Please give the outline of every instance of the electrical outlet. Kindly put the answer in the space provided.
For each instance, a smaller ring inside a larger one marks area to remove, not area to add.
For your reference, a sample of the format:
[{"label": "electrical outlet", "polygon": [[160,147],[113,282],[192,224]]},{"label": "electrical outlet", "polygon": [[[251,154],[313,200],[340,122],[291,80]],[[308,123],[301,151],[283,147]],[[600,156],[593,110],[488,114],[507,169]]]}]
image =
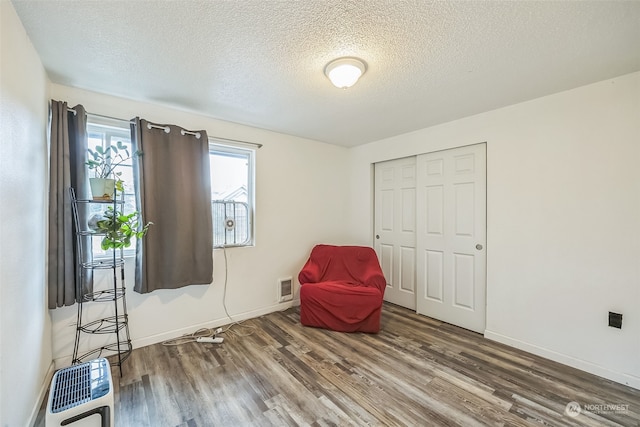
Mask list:
[{"label": "electrical outlet", "polygon": [[609,317],[608,326],[616,328],[621,329],[622,325],[622,317],[623,315],[619,313],[609,312]]}]

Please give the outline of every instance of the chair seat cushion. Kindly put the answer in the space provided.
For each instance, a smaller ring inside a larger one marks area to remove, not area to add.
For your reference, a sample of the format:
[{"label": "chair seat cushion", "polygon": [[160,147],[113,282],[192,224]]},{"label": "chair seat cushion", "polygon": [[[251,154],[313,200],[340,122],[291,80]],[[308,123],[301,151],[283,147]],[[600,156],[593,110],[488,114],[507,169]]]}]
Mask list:
[{"label": "chair seat cushion", "polygon": [[362,332],[377,333],[380,328],[380,315],[383,296],[377,288],[363,286],[359,284],[345,281],[326,281],[324,282],[303,284],[300,289],[301,309],[300,315],[302,325],[325,328],[343,332]]}]

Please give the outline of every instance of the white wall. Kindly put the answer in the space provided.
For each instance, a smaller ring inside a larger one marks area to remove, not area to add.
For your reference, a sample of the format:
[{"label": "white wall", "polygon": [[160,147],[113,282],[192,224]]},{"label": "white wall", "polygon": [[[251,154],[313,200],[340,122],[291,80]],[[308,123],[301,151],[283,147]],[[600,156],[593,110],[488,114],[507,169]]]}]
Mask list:
[{"label": "white wall", "polygon": [[[326,144],[217,120],[204,116],[172,109],[155,104],[143,103],[53,84],[51,88],[53,98],[67,101],[70,105],[83,104],[88,112],[128,119],[136,115],[154,122],[175,124],[190,129],[204,129],[212,136],[250,141],[263,144],[257,152],[256,179],[256,247],[227,249],[228,273],[226,304],[229,313],[237,320],[256,316],[289,307],[292,303],[277,303],[277,279],[290,276],[295,278],[314,244],[324,242],[339,244],[344,243],[346,212],[345,208],[348,191],[344,184],[347,180],[346,169],[347,149]],[[176,290],[161,290],[143,295],[133,292],[133,272],[130,267],[126,273],[128,293],[127,298],[131,336],[135,348],[194,331],[199,328],[217,326],[229,323],[223,309],[224,257],[220,249],[214,253],[214,283],[208,286],[191,286]],[[57,366],[68,364],[73,347],[75,307],[52,309],[54,358]]]},{"label": "white wall", "polygon": [[[487,141],[487,232],[487,326],[485,336],[640,389],[640,186],[640,72],[598,83],[350,149],[351,227],[354,240],[364,244],[372,243],[372,194],[371,163],[379,161]],[[609,310],[623,313],[623,328],[619,330],[606,326]]]},{"label": "white wall", "polygon": [[0,249],[0,426],[23,426],[28,424],[39,406],[43,391],[47,389],[52,357],[51,342],[51,324],[46,306],[45,280],[46,275],[47,165],[46,129],[48,114],[47,78],[40,60],[10,2],[0,0]]}]

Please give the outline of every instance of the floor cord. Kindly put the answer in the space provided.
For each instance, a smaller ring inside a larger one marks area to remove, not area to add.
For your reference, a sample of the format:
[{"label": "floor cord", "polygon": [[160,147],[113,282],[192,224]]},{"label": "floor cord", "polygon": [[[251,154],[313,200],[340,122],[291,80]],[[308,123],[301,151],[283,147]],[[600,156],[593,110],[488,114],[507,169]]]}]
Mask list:
[{"label": "floor cord", "polygon": [[[207,337],[214,337],[218,334],[228,333],[228,335],[234,335],[238,337],[244,337],[252,335],[255,329],[254,326],[241,324],[246,320],[239,321],[235,321],[229,313],[226,303],[226,299],[228,280],[228,261],[226,247],[223,246],[224,266],[225,276],[223,288],[223,299],[222,301],[225,314],[231,323],[224,328],[201,328],[192,333],[186,334],[180,337],[167,340],[162,342],[162,345],[167,346],[173,346],[180,345],[191,342],[196,342],[198,338]],[[238,327],[242,329],[249,330],[249,332],[239,332]],[[233,331],[232,327],[236,327]]]}]

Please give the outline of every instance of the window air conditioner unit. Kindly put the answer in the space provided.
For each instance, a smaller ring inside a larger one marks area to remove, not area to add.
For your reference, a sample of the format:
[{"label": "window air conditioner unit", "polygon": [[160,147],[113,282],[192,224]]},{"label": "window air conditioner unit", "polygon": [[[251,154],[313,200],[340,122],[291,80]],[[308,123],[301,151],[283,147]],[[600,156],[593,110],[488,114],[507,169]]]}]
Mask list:
[{"label": "window air conditioner unit", "polygon": [[112,381],[109,363],[105,358],[101,358],[59,370],[54,376],[50,388],[45,423],[46,427],[62,426],[81,427],[90,426],[113,427],[114,398]]}]

